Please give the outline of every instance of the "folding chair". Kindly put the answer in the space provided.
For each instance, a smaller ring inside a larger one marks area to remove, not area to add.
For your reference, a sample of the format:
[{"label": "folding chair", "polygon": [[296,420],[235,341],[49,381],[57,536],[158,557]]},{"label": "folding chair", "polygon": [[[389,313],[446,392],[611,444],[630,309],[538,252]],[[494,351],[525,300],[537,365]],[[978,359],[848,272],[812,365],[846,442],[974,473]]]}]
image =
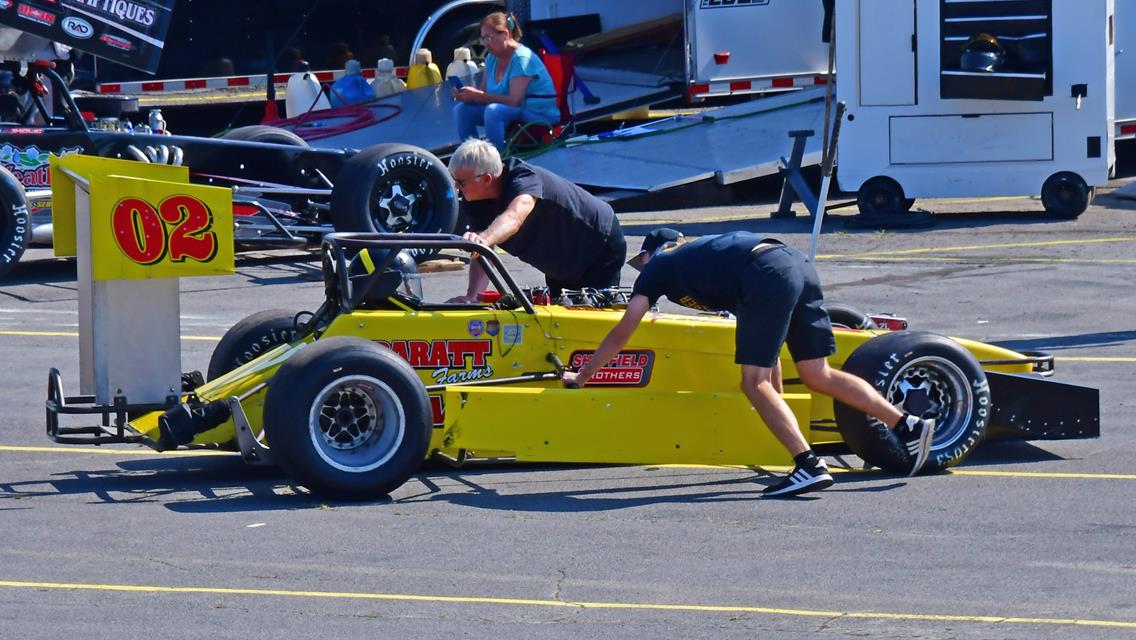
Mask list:
[{"label": "folding chair", "polygon": [[[549,145],[564,132],[565,128],[571,123],[572,117],[568,99],[574,79],[574,57],[572,53],[551,54],[545,49],[540,49],[538,53],[550,75],[556,92],[555,96],[561,119],[556,123],[537,121],[524,123],[520,122],[514,123],[507,129],[505,157],[534,152]],[[553,97],[541,95],[532,97]]]}]

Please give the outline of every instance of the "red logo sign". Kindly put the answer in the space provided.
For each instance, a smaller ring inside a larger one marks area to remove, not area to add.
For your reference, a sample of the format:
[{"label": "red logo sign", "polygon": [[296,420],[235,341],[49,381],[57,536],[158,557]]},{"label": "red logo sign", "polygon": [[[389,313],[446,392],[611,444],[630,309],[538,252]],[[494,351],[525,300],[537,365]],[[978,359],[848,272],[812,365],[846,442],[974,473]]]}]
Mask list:
[{"label": "red logo sign", "polygon": [[[620,352],[594,374],[588,381],[588,386],[615,386],[644,387],[649,383],[655,355],[653,351],[647,350],[632,350]],[[576,351],[571,354],[569,361],[569,367],[578,369],[588,363],[595,351]]]},{"label": "red logo sign", "polygon": [[442,367],[451,368],[485,368],[487,364],[486,357],[492,353],[492,342],[488,340],[447,339],[429,341],[425,340],[413,340],[375,341],[391,350],[411,364],[413,368],[430,369]]},{"label": "red logo sign", "polygon": [[56,20],[56,15],[48,11],[24,4],[20,4],[17,8],[17,12],[20,17],[33,21],[46,26],[53,26]]}]

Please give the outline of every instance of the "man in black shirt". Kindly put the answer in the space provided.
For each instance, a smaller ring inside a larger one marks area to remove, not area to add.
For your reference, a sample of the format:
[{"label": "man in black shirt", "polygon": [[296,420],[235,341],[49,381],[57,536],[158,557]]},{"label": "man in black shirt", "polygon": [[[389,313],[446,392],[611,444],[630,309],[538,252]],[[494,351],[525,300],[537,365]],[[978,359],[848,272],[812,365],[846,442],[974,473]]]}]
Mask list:
[{"label": "man in black shirt", "polygon": [[827,357],[837,350],[815,269],[800,252],[777,241],[743,231],[706,237],[687,243],[681,233],[671,229],[658,229],[647,235],[641,252],[628,263],[641,271],[623,317],[603,340],[588,363],[578,373],[566,372],[562,378],[566,387],[581,386],[624,347],[646,312],[662,295],[679,304],[696,309],[731,311],[737,318],[735,360],[742,368],[742,389],[769,429],[794,457],[795,467],[786,478],[762,491],[767,496],[787,496],[825,488],[834,483],[825,462],[813,453],[782,394],[779,352],[786,343],[803,383],[810,389],[839,400],[893,426],[887,433],[897,451],[911,459],[910,476],[918,473],[928,456],[935,422],[918,418],[893,407],[865,380],[828,366]]},{"label": "man in black shirt", "polygon": [[[626,258],[626,244],[619,224],[611,207],[578,186],[545,170],[514,158],[503,164],[496,147],[482,140],[470,139],[460,145],[449,161],[449,169],[463,196],[462,213],[472,229],[464,234],[465,239],[490,247],[498,246],[545,274],[546,282],[555,298],[562,289],[603,288],[618,286],[621,269]],[[471,263],[470,278],[466,294],[452,300],[458,302],[474,301],[478,293],[488,285],[488,278],[476,263]]]}]

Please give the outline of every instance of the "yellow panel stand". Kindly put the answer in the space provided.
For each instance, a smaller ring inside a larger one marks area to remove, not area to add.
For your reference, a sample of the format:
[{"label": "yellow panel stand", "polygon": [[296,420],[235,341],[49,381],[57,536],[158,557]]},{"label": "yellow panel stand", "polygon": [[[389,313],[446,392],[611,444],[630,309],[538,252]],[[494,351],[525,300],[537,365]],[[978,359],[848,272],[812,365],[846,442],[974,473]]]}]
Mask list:
[{"label": "yellow panel stand", "polygon": [[231,190],[189,184],[187,168],[87,156],[51,157],[54,198],[53,217],[56,255],[76,255],[80,322],[80,393],[94,396],[96,404],[161,404],[181,393],[179,277],[230,274],[234,272]]}]

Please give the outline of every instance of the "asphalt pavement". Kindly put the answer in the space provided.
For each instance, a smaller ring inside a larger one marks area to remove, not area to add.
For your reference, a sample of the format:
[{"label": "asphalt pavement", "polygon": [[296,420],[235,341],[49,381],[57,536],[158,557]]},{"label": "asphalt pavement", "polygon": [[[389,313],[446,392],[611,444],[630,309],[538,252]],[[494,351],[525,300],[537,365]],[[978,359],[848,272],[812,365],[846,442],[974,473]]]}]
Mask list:
[{"label": "asphalt pavement", "polygon": [[[0,290],[0,538],[0,638],[77,638],[371,638],[375,637],[566,638],[1116,638],[1136,636],[1136,401],[1136,203],[1106,193],[1077,221],[1049,220],[1035,198],[918,202],[915,206],[933,212],[929,229],[857,229],[849,209],[838,209],[825,225],[816,261],[828,299],[909,318],[911,327],[1056,354],[1057,380],[1101,389],[1101,439],[986,444],[952,472],[909,479],[861,469],[853,457],[829,458],[846,469],[832,489],[798,500],[761,500],[759,492],[781,469],[651,466],[477,466],[454,469],[433,462],[385,501],[330,503],[311,498],[274,470],[248,467],[232,455],[161,454],[129,446],[88,448],[54,445],[43,434],[47,368],[57,366],[73,388],[79,376],[75,264],[35,248]],[[317,263],[310,252],[244,254],[234,276],[182,281],[183,369],[204,369],[220,335],[240,318],[266,308],[315,309],[323,295]],[[620,214],[633,251],[649,229],[666,224],[693,235],[749,228],[806,248],[810,219],[771,219],[769,202],[727,207]],[[437,271],[423,276],[427,293],[445,298],[464,290],[464,271]],[[538,273],[506,256],[505,261],[522,284],[539,284]]]}]

